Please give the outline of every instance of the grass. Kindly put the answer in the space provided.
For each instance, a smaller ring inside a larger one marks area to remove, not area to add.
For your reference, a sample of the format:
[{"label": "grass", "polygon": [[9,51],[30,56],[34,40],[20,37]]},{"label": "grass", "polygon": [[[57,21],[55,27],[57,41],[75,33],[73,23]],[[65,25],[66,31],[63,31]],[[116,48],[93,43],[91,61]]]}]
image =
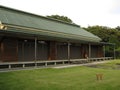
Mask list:
[{"label": "grass", "polygon": [[93,67],[106,69],[116,69],[120,70],[120,60],[113,60],[113,61],[106,63],[95,65],[90,65],[90,67]]},{"label": "grass", "polygon": [[[75,67],[59,69],[55,69],[51,68],[45,69],[27,70],[19,71],[8,72],[0,73],[0,90],[119,90],[120,86],[120,70],[115,70],[111,68],[112,69],[98,68],[94,68],[83,66],[79,66],[81,67]],[[104,66],[109,66],[111,67],[115,65],[116,63],[120,63],[120,61],[119,60],[115,60],[105,64],[100,64]],[[98,73],[102,73],[103,75],[103,80],[99,81],[96,80],[96,74]]]}]

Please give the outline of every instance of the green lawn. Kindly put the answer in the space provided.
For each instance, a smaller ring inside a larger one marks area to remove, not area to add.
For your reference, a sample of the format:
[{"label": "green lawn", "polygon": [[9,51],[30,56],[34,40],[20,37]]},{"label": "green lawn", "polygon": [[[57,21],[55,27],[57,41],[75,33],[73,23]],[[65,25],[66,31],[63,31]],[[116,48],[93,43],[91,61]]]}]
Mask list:
[{"label": "green lawn", "polygon": [[[51,68],[43,69],[29,70],[17,71],[0,73],[0,90],[120,90],[120,69],[96,68],[81,66],[77,67],[75,67],[59,69],[55,69]],[[120,60],[115,60],[111,62],[106,64],[102,64],[104,68],[105,65],[106,66],[112,67],[113,66],[117,63],[120,63]],[[96,74],[98,73],[102,73],[104,77],[103,76],[103,80],[99,81],[96,80]]]}]

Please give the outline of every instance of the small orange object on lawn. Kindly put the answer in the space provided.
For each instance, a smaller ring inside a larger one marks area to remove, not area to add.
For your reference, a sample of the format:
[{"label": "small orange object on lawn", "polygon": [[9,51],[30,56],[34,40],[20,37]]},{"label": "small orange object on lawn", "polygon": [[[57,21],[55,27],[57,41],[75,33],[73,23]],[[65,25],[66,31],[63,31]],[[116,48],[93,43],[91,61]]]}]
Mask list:
[{"label": "small orange object on lawn", "polygon": [[97,81],[98,80],[102,80],[103,78],[103,74],[96,74]]}]

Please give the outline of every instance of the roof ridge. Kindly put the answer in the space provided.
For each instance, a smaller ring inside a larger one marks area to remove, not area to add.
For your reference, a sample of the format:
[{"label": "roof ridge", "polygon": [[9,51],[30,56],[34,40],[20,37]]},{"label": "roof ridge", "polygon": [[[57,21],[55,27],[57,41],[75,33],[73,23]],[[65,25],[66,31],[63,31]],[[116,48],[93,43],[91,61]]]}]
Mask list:
[{"label": "roof ridge", "polygon": [[55,21],[57,22],[66,24],[78,27],[81,27],[79,25],[73,24],[60,20],[47,17],[37,14],[36,14],[29,12],[17,9],[16,9],[9,7],[1,5],[0,4],[0,8],[2,8],[16,11],[17,12],[21,12],[22,13],[31,15],[39,17],[50,20]]}]

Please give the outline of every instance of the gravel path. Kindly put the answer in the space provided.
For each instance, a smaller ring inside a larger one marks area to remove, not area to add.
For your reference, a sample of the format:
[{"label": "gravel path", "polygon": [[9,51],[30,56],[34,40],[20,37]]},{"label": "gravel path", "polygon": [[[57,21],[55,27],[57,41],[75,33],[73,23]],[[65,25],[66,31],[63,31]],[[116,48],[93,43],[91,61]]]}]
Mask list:
[{"label": "gravel path", "polygon": [[55,68],[59,68],[57,69],[62,68],[66,68],[78,66],[83,66],[90,65],[94,65],[102,63],[110,62],[111,60],[107,61],[102,61],[89,63],[82,64],[78,64],[68,65],[58,66],[52,67]]}]

